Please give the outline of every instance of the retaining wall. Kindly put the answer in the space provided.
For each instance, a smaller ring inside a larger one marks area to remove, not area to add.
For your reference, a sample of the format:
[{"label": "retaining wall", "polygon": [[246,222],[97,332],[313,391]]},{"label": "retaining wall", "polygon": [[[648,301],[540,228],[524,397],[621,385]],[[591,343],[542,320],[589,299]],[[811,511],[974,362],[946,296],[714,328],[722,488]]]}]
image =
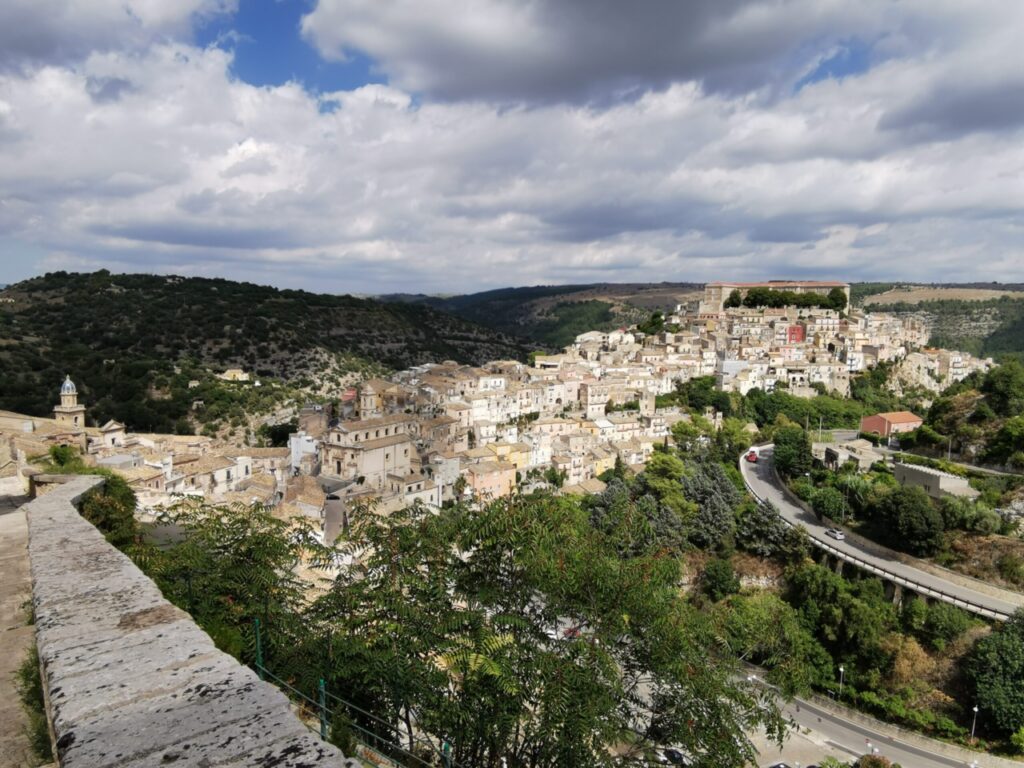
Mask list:
[{"label": "retaining wall", "polygon": [[60,765],[70,768],[169,766],[262,766],[266,768],[305,768],[359,765],[309,731],[295,715],[286,696],[219,649],[189,616],[163,598],[156,585],[79,514],[75,505],[85,493],[103,482],[102,477],[77,477],[26,505],[37,643]]}]

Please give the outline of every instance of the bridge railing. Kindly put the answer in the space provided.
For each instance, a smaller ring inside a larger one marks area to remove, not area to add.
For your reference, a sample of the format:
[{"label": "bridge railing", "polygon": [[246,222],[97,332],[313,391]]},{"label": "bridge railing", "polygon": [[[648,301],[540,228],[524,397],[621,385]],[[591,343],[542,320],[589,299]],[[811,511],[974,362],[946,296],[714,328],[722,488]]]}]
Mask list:
[{"label": "bridge railing", "polygon": [[[808,538],[817,547],[861,569],[882,577],[891,582],[910,589],[917,594],[938,599],[976,614],[1000,621],[1005,621],[1010,618],[1010,614],[983,606],[950,593],[924,584],[879,567],[872,563],[826,542],[808,532]],[[748,491],[754,499],[760,503],[770,503],[755,491],[748,480],[742,464],[746,451],[739,458],[741,475]],[[780,514],[780,517],[787,526],[798,527]],[[772,444],[758,445],[757,449],[770,448]]]}]

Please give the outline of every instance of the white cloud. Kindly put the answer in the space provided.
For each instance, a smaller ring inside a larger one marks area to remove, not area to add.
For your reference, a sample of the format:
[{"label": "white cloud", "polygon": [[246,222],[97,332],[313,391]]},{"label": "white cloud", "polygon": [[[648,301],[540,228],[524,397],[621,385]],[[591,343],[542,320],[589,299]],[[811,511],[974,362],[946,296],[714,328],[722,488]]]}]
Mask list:
[{"label": "white cloud", "polygon": [[[40,268],[97,268],[207,274],[333,291],[464,291],[511,284],[644,280],[649,281],[808,275],[931,280],[1024,279],[1020,210],[1024,207],[1024,144],[1019,119],[978,107],[1023,71],[1019,47],[1007,31],[990,31],[992,15],[966,20],[956,38],[954,4],[933,3],[934,19],[919,19],[910,12],[869,72],[809,84],[794,92],[737,91],[669,78],[624,100],[573,100],[599,81],[564,86],[565,101],[541,92],[534,100],[436,100],[401,87],[441,76],[421,61],[392,82],[316,97],[297,84],[256,88],[231,76],[231,53],[168,41],[101,49],[72,64],[59,61],[0,75],[0,243],[20,243],[24,254],[46,253]],[[500,43],[538,12],[535,4],[505,7],[497,22],[468,12],[449,33],[454,47],[486,39],[487,51],[507,45],[541,46],[533,54],[546,57],[550,39]],[[706,21],[704,37],[777,28],[765,5],[752,5]],[[940,109],[943,82],[972,99],[974,120]],[[423,2],[421,23],[428,38],[437,9]],[[844,8],[817,3],[814,25]],[[395,36],[394,25],[381,25],[376,34]],[[781,44],[770,60],[788,55]],[[909,43],[930,35],[931,45]]]},{"label": "white cloud", "polygon": [[0,5],[0,70],[41,64],[71,62],[98,50],[138,49],[160,39],[188,37],[195,21],[235,10],[237,0],[5,0]]}]

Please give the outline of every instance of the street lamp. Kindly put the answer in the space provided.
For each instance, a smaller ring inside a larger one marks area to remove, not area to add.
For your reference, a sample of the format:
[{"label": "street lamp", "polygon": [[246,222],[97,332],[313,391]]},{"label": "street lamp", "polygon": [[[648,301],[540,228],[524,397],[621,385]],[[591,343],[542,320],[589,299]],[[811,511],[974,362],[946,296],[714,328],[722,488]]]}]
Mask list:
[{"label": "street lamp", "polygon": [[976,704],[973,708],[973,716],[971,732],[971,742],[973,743],[975,739],[975,733],[978,711],[980,710]]},{"label": "street lamp", "polygon": [[841,701],[844,681],[845,666],[841,665],[838,667],[840,674],[840,682],[838,700]]}]

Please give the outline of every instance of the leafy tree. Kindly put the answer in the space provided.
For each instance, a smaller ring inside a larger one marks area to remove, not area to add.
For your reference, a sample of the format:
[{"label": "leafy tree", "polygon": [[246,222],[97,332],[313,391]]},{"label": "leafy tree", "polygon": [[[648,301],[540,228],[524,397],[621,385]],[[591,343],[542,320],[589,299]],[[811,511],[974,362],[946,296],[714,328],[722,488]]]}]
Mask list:
[{"label": "leafy tree", "polygon": [[697,510],[690,523],[689,540],[697,546],[712,549],[718,548],[730,542],[735,525],[735,514],[743,498],[729,479],[719,463],[708,460],[698,460],[689,463],[680,482],[683,493],[687,500],[697,505]]},{"label": "leafy tree", "polygon": [[709,561],[703,570],[700,581],[701,592],[714,602],[718,601],[729,595],[737,593],[740,588],[740,582],[733,569],[731,560],[727,558],[716,558]]},{"label": "leafy tree", "polygon": [[791,426],[777,430],[774,437],[775,448],[774,453],[775,466],[781,475],[791,478],[803,475],[810,471],[812,464],[811,444],[806,432],[799,427]]},{"label": "leafy tree", "polygon": [[643,333],[649,335],[654,335],[662,332],[665,327],[665,320],[663,312],[659,311],[655,311],[647,321],[642,322],[637,325],[638,330]]},{"label": "leafy tree", "polygon": [[561,488],[566,480],[566,473],[553,466],[548,466],[544,472],[544,478],[549,485],[556,488]]},{"label": "leafy tree", "polygon": [[761,557],[769,557],[775,553],[781,545],[785,534],[786,526],[780,517],[777,509],[768,502],[758,504],[748,498],[737,512],[736,545],[746,551]]},{"label": "leafy tree", "polygon": [[832,662],[828,655],[801,622],[796,611],[779,597],[771,592],[761,591],[749,596],[739,595],[728,598],[716,607],[716,617],[721,622],[731,650],[742,660],[769,668],[769,680],[781,687],[786,694],[791,695],[808,691],[812,686],[832,680]]},{"label": "leafy tree", "polygon": [[1002,416],[1014,416],[1024,411],[1024,364],[1015,359],[1010,359],[986,373],[980,388],[985,395],[987,404],[998,414]]},{"label": "leafy tree", "polygon": [[968,613],[957,607],[941,601],[938,601],[928,607],[926,618],[920,634],[930,647],[936,651],[942,652],[948,644],[964,633],[974,622]]},{"label": "leafy tree", "polygon": [[258,617],[266,630],[265,651],[268,666],[277,669],[285,667],[302,631],[301,611],[305,603],[305,586],[294,570],[307,552],[323,555],[312,520],[299,519],[289,522],[275,518],[269,510],[259,505],[213,506],[187,501],[162,513],[159,523],[176,526],[181,538],[173,547],[149,550],[142,565],[169,600],[189,611],[220,648],[254,664],[253,619]]},{"label": "leafy tree", "polygon": [[686,464],[679,458],[667,453],[655,453],[647,463],[642,478],[638,484],[638,492],[642,493],[648,489],[658,501],[662,505],[684,525],[688,525],[697,511],[697,505],[685,497],[680,481],[687,472]]},{"label": "leafy tree", "polygon": [[818,639],[824,646],[840,656],[855,656],[872,664],[876,662],[883,639],[897,624],[896,613],[890,601],[886,600],[881,582],[870,578],[852,584],[828,569],[814,564],[805,564],[792,571],[787,582],[786,598],[801,614],[807,626],[814,627]]},{"label": "leafy tree", "polygon": [[722,305],[727,309],[732,308],[737,308],[741,306],[743,298],[741,292],[737,289],[733,289]]},{"label": "leafy tree", "polygon": [[837,287],[830,290],[827,298],[827,302],[824,306],[835,310],[839,312],[845,311],[847,307],[847,297],[845,291],[841,288]]},{"label": "leafy tree", "polygon": [[922,488],[911,486],[897,488],[884,496],[878,506],[878,516],[890,542],[894,547],[913,554],[927,556],[935,553],[943,546],[944,520]]},{"label": "leafy tree", "polygon": [[1018,610],[1011,619],[977,642],[967,660],[965,672],[974,692],[974,700],[979,708],[979,726],[988,729],[1001,736],[1007,737],[1024,727],[1024,686],[1020,685],[1024,677],[1024,611]]},{"label": "leafy tree", "polygon": [[761,721],[775,734],[778,719],[731,677],[731,657],[719,653],[711,623],[678,595],[679,562],[658,554],[624,558],[609,535],[591,525],[591,514],[579,500],[538,494],[522,499],[495,501],[478,511],[456,506],[436,514],[416,507],[388,515],[357,515],[344,553],[364,553],[306,613],[306,633],[315,637],[331,632],[333,664],[326,674],[330,688],[360,691],[397,736],[410,737],[413,730],[453,744],[453,760],[468,765],[498,765],[503,757],[514,768],[612,765],[611,746],[629,745],[639,735],[649,743],[673,743],[720,764],[739,764],[753,757],[743,729]]},{"label": "leafy tree", "polygon": [[826,486],[814,491],[811,501],[812,507],[818,518],[838,519],[843,515],[845,507],[845,501],[842,493],[834,487]]},{"label": "leafy tree", "polygon": [[672,427],[672,433],[674,441],[681,451],[692,453],[700,452],[703,442],[714,430],[710,423],[702,417],[695,415],[689,419],[677,421]]},{"label": "leafy tree", "polygon": [[1005,421],[989,444],[986,453],[986,458],[993,461],[1009,464],[1014,455],[1024,451],[1024,416],[1019,415]]}]

